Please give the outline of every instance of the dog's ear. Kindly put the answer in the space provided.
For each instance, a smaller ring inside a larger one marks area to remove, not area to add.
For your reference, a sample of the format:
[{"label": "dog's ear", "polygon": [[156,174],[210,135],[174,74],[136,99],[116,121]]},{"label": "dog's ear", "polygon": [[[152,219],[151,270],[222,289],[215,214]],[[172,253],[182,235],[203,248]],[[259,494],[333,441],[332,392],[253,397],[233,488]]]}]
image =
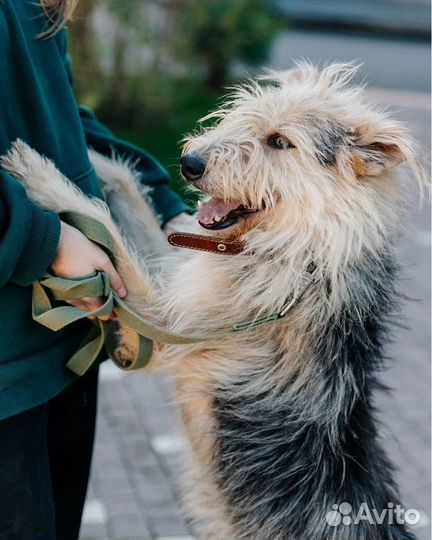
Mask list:
[{"label": "dog's ear", "polygon": [[366,125],[354,130],[351,140],[352,155],[351,159],[351,163],[356,176],[361,177],[372,177],[379,176],[389,169],[393,168],[409,158],[412,154],[412,148],[411,141],[408,135],[397,126],[387,126],[387,129],[373,129],[371,125]]}]

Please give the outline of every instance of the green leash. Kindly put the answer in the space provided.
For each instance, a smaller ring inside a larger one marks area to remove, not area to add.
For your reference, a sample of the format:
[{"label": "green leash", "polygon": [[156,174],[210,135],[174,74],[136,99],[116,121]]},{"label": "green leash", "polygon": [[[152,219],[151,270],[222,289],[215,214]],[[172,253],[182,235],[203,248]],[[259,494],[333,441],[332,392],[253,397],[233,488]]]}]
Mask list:
[{"label": "green leash", "polygon": [[[170,344],[183,345],[213,340],[236,334],[240,331],[249,330],[284,317],[289,310],[300,298],[313,280],[313,272],[308,273],[303,290],[279,312],[255,320],[234,325],[232,331],[219,336],[184,336],[165,329],[145,319],[118,297],[111,287],[108,276],[102,272],[97,272],[91,275],[75,279],[64,279],[47,274],[33,285],[33,294],[32,311],[34,320],[53,331],[58,331],[71,324],[89,316],[89,311],[73,306],[60,303],[85,297],[102,297],[106,300],[101,307],[90,313],[95,316],[105,316],[114,312],[117,318],[113,321],[96,320],[93,327],[80,345],[78,350],[68,362],[67,367],[78,375],[83,375],[96,360],[104,345],[111,360],[121,369],[129,371],[145,367],[153,354],[153,341]],[[115,265],[114,247],[110,234],[104,225],[95,219],[76,212],[65,212],[60,215],[62,220],[78,229],[88,238],[101,246],[107,253]],[[134,358],[121,359],[118,355],[118,333],[119,321],[137,333],[138,345]]]}]

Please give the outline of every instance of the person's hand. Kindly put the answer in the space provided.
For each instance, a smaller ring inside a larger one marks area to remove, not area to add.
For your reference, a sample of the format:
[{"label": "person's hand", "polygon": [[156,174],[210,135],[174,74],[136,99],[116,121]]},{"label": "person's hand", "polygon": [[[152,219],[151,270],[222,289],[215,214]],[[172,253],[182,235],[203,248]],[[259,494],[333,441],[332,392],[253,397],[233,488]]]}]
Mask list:
[{"label": "person's hand", "polygon": [[[125,286],[121,278],[117,272],[108,256],[98,245],[91,241],[77,229],[61,221],[61,234],[56,256],[51,265],[51,270],[56,276],[68,279],[73,279],[94,273],[96,271],[103,271],[108,274],[112,288],[117,293],[119,297],[124,298],[127,294]],[[91,297],[68,302],[77,307],[91,311],[98,309],[104,303],[101,298]],[[113,318],[111,314],[107,316],[99,317],[102,320],[109,320]]]}]

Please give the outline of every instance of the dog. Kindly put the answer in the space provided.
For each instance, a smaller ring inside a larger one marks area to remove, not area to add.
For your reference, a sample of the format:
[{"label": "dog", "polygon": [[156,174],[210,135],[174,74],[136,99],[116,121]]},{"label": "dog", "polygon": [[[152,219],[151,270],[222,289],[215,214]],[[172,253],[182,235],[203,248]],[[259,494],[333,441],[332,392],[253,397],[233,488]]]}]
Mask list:
[{"label": "dog", "polygon": [[[23,183],[30,197],[44,208],[57,211],[76,210],[100,219],[111,232],[118,250],[117,266],[129,290],[127,301],[142,314],[182,334],[206,334],[206,342],[187,345],[160,345],[152,363],[173,370],[176,382],[176,395],[190,449],[184,484],[184,507],[199,538],[268,540],[410,540],[415,538],[402,521],[373,524],[364,519],[357,524],[329,523],[326,517],[333,504],[348,502],[355,513],[365,504],[380,511],[399,501],[390,463],[380,444],[373,399],[384,357],[383,351],[389,320],[397,305],[395,246],[411,189],[408,170],[422,187],[426,179],[417,159],[415,145],[406,129],[386,112],[368,104],[363,88],[351,85],[356,66],[332,64],[322,70],[305,61],[284,72],[271,72],[234,90],[219,110],[206,116],[200,130],[185,140],[181,163],[184,179],[204,197],[196,217],[195,232],[221,246],[241,246],[235,255],[168,246],[144,199],[137,196],[137,179],[129,167],[116,158],[113,162],[91,151],[91,159],[115,209],[128,208],[114,216],[124,229],[134,232],[135,251],[128,249],[104,204],[86,198],[55,169],[54,165],[19,142],[2,161],[3,167]],[[125,328],[119,355],[127,358],[137,346]],[[152,270],[149,264],[149,243],[159,261]],[[233,325],[243,323],[244,331],[232,332]]]}]

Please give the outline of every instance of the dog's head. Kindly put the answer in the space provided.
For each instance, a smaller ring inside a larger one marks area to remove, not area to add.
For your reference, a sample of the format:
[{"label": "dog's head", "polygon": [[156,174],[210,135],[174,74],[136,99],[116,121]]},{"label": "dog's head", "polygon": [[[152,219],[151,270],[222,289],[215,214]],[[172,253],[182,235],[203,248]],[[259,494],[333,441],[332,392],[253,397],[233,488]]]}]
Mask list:
[{"label": "dog's head", "polygon": [[371,213],[379,213],[380,200],[391,195],[395,181],[392,172],[402,161],[407,161],[421,178],[411,140],[404,127],[383,111],[366,103],[363,88],[348,85],[356,70],[354,65],[333,65],[321,70],[308,63],[302,63],[290,71],[269,73],[258,82],[251,82],[234,90],[221,109],[202,120],[216,119],[216,124],[186,139],[181,163],[183,176],[191,185],[207,196],[201,206],[198,216],[199,223],[207,229],[227,232],[231,236],[239,236],[252,229],[265,229],[276,223],[283,227],[307,223],[320,227],[323,220],[366,220]]}]

